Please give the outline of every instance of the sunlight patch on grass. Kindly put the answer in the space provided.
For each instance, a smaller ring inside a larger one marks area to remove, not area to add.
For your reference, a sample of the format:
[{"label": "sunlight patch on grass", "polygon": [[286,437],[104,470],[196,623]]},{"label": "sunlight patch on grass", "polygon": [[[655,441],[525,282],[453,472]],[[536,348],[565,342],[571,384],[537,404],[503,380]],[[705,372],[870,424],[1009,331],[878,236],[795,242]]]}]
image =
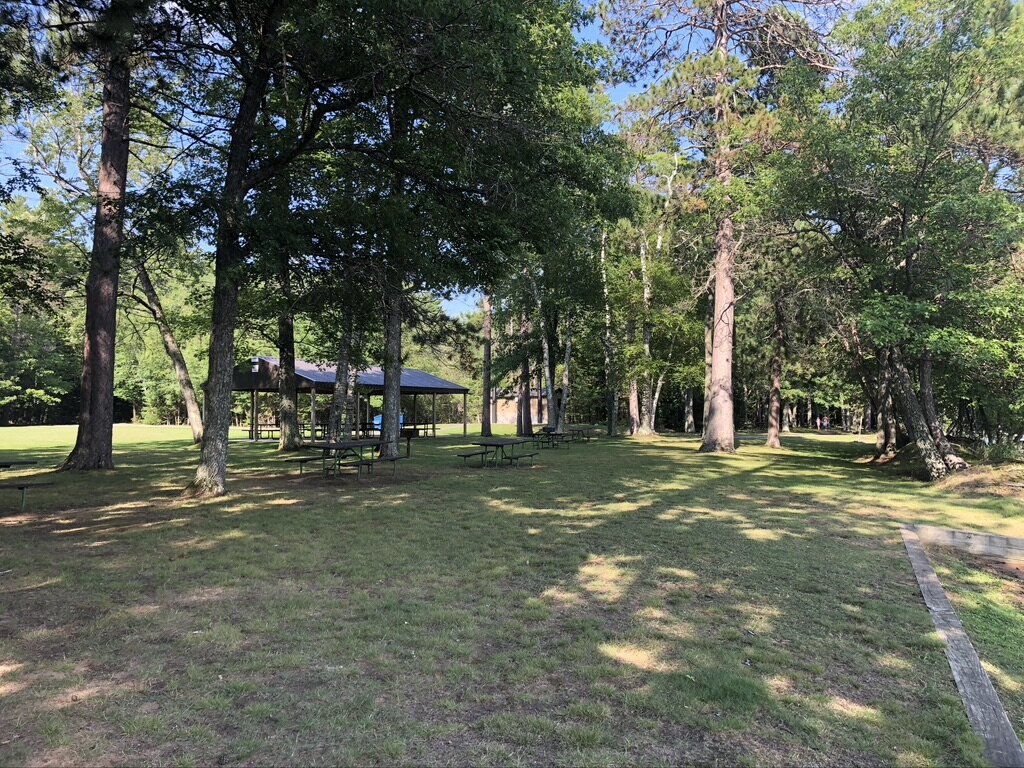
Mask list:
[{"label": "sunlight patch on grass", "polygon": [[679,667],[675,664],[665,661],[664,654],[667,649],[666,644],[656,644],[652,647],[641,647],[637,645],[604,643],[599,646],[599,650],[610,659],[642,671],[664,673],[673,672]]},{"label": "sunlight patch on grass", "polygon": [[635,556],[604,557],[592,554],[586,563],[580,567],[578,580],[582,588],[594,598],[604,603],[616,603],[624,598],[639,575],[636,569],[627,567],[641,559]]}]

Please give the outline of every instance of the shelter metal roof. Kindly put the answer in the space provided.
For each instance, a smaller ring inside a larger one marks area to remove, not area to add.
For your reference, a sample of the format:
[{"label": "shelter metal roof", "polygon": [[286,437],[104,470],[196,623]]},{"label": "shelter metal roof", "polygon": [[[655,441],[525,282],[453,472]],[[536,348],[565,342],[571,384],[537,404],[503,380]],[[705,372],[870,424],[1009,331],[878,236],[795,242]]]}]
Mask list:
[{"label": "shelter metal roof", "polygon": [[[233,378],[233,391],[274,391],[278,390],[279,358],[253,357],[250,365],[235,366]],[[403,394],[468,394],[468,388],[417,369],[402,368],[400,388]],[[336,366],[320,365],[296,359],[297,390],[301,392],[315,391],[319,393],[328,393],[333,391],[336,373]],[[358,373],[356,379],[356,389],[365,394],[383,394],[384,374],[380,367],[372,367]]]}]

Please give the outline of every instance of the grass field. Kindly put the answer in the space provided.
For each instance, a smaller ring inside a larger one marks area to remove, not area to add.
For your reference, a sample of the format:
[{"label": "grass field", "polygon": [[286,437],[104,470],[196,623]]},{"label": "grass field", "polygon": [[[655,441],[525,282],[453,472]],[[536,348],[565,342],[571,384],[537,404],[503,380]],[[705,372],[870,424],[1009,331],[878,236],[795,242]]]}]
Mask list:
[{"label": "grass field", "polygon": [[[1024,536],[1024,500],[971,486],[934,488],[888,475],[863,462],[869,446],[841,436],[788,436],[784,452],[765,452],[752,437],[735,457],[697,455],[697,440],[668,436],[645,442],[603,440],[541,453],[535,468],[467,469],[455,455],[467,441],[460,435],[416,441],[397,478],[323,480],[282,464],[271,445],[232,444],[229,497],[201,502],[178,497],[197,459],[184,429],[124,426],[117,429],[116,473],[53,476],[58,486],[31,493],[27,514],[18,513],[15,491],[0,497],[0,764],[336,764],[667,765],[671,764],[974,765],[983,763],[901,543],[898,524],[913,521]],[[8,428],[0,431],[0,453],[58,462],[74,439],[70,428]]]},{"label": "grass field", "polygon": [[930,547],[928,554],[996,689],[1019,738],[1024,738],[1024,583],[1019,574],[979,558],[939,547]]}]

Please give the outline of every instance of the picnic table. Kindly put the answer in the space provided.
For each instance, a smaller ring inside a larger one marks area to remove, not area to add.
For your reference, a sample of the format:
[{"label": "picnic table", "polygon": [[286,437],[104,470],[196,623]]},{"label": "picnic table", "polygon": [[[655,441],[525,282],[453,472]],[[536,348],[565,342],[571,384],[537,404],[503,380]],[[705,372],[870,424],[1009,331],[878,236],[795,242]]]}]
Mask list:
[{"label": "picnic table", "polygon": [[588,443],[594,436],[595,428],[591,425],[569,425],[565,427],[566,432],[570,435],[570,439],[575,441],[584,440]]},{"label": "picnic table", "polygon": [[516,453],[516,447],[533,442],[533,438],[485,438],[471,444],[483,448],[481,466],[487,461],[487,456],[493,452],[492,465],[497,466],[499,459],[503,461],[509,461],[510,465],[518,465],[521,459],[531,459],[537,454],[533,453]]},{"label": "picnic table", "polygon": [[534,433],[532,438],[534,442],[535,447],[545,447],[556,448],[564,443],[566,436],[564,432],[556,431],[555,427],[546,426]]},{"label": "picnic table", "polygon": [[[27,502],[27,493],[29,488],[38,487],[45,487],[54,485],[55,483],[51,481],[35,481],[28,479],[22,479],[0,484],[0,489],[11,489],[20,491],[21,497],[20,509],[24,512]],[[35,460],[0,460],[0,470],[7,470],[20,467],[35,466],[39,462]]]}]

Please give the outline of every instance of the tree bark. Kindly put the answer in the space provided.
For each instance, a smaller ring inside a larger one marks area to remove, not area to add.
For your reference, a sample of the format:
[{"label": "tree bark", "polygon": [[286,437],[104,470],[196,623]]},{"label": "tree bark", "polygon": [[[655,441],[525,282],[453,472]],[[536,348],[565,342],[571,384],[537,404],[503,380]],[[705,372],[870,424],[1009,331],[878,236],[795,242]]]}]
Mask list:
[{"label": "tree bark", "polygon": [[888,351],[882,351],[880,355],[878,376],[876,449],[875,454],[876,459],[894,456],[896,452],[896,426],[892,403],[891,382],[892,376],[888,360]]},{"label": "tree bark", "polygon": [[[719,218],[716,235],[714,275],[715,283],[710,405],[701,452],[735,453],[735,436],[732,376],[735,301],[734,278],[736,243],[732,214],[726,213]],[[716,181],[723,191],[727,209],[731,204],[727,193],[733,177],[728,129],[725,118],[727,111],[727,74],[725,69],[729,54],[729,28],[728,24],[729,4],[726,0],[716,0],[715,6],[714,53],[719,65],[715,78],[715,129],[714,170]]]},{"label": "tree bark", "polygon": [[300,449],[303,443],[298,421],[294,317],[292,313],[291,278],[287,255],[282,255],[279,274],[279,284],[284,304],[278,318],[279,376],[279,416],[280,430],[279,451],[292,451]]},{"label": "tree bark", "polygon": [[145,298],[145,305],[152,317],[160,333],[165,350],[173,365],[181,392],[193,438],[194,444],[201,444],[203,437],[203,427],[202,414],[196,393],[182,351],[168,322],[158,295],[153,285],[145,264],[139,260],[136,266],[139,285]]},{"label": "tree bark", "polygon": [[918,400],[908,371],[898,351],[894,349],[889,352],[889,364],[892,374],[892,384],[904,421],[911,438],[918,448],[931,481],[940,480],[947,475],[949,470],[931,435],[924,413]]},{"label": "tree bark", "polygon": [[98,186],[90,269],[86,286],[86,320],[78,429],[75,446],[61,468],[67,470],[113,469],[112,447],[114,374],[117,308],[121,251],[123,246],[124,202],[129,156],[130,70],[127,55],[111,54],[106,62],[103,90],[103,109]]},{"label": "tree bark", "polygon": [[636,379],[632,378],[629,383],[629,388],[628,405],[630,425],[630,435],[634,435],[638,434],[640,427],[641,419],[638,386]]},{"label": "tree bark", "polygon": [[780,304],[777,300],[774,304],[775,320],[775,326],[773,336],[773,353],[771,361],[771,386],[769,398],[768,417],[768,430],[766,446],[773,449],[781,448],[780,434],[782,402],[781,395],[782,371],[785,337],[783,314]]},{"label": "tree bark", "polygon": [[696,432],[693,403],[694,405],[693,391],[691,388],[687,388],[684,393],[684,430],[687,434]]},{"label": "tree bark", "polygon": [[968,463],[956,453],[943,431],[941,420],[938,415],[934,398],[933,369],[933,356],[931,350],[925,349],[920,364],[920,388],[922,408],[931,434],[941,455],[948,469],[953,472],[968,468]]},{"label": "tree bark", "polygon": [[277,36],[285,5],[279,2],[272,5],[264,22],[260,51],[242,90],[238,111],[231,129],[224,185],[219,202],[215,251],[215,277],[209,358],[209,370],[206,385],[206,412],[203,447],[196,474],[187,491],[195,495],[219,495],[225,493],[229,429],[231,424],[232,385],[234,361],[234,338],[238,309],[239,268],[244,258],[240,239],[246,215],[245,199],[248,188],[247,180],[257,117],[269,83],[271,50],[269,43]]},{"label": "tree bark", "polygon": [[614,350],[613,317],[610,303],[606,257],[607,230],[602,230],[600,257],[600,266],[605,315],[603,340],[604,354],[606,393],[606,407],[607,435],[613,438],[617,433],[618,395],[617,374],[615,366]]},{"label": "tree bark", "polygon": [[705,364],[704,393],[701,430],[702,436],[706,431],[711,403],[712,362],[713,348],[714,318],[714,301],[713,292],[707,299],[707,304],[705,316]]},{"label": "tree bark", "polygon": [[351,434],[350,406],[351,360],[353,323],[351,312],[346,312],[342,337],[338,356],[333,394],[328,420],[328,441],[335,442],[349,438]]},{"label": "tree bark", "polygon": [[384,389],[381,430],[382,447],[381,452],[382,458],[399,456],[399,442],[401,399],[400,383],[402,368],[402,328],[404,297],[401,284],[384,288],[387,292],[384,298],[385,312],[385,337],[383,366],[384,376]]},{"label": "tree bark", "polygon": [[562,395],[558,405],[557,414],[557,419],[555,427],[556,432],[565,432],[567,405],[570,394],[570,368],[573,336],[570,316],[567,312],[562,323],[565,333],[563,369],[562,378]]},{"label": "tree bark", "polygon": [[[639,256],[641,272],[643,307],[643,316],[641,326],[641,337],[644,354],[644,367],[639,384],[639,423],[633,434],[639,436],[650,436],[654,434],[654,392],[652,348],[653,327],[651,321],[652,287],[649,273],[646,240],[642,238],[639,249]],[[659,248],[662,236],[659,231]]]},{"label": "tree bark", "polygon": [[482,382],[481,437],[492,437],[491,410],[491,396],[492,338],[492,308],[490,298],[486,293],[483,297],[483,349]]}]

